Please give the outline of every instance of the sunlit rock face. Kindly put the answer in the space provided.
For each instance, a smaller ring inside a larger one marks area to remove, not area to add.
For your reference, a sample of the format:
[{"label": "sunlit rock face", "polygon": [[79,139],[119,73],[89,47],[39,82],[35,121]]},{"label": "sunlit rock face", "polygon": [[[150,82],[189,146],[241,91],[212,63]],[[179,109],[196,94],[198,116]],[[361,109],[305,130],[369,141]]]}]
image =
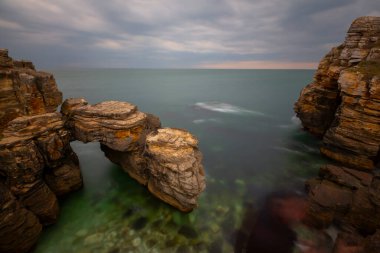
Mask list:
[{"label": "sunlit rock face", "polygon": [[295,110],[305,129],[314,134],[323,138],[322,153],[336,161],[352,166],[369,169],[373,169],[379,161],[380,124],[380,57],[379,53],[380,47],[380,17],[362,17],[355,20],[348,31],[345,43],[333,49],[322,59],[315,75],[314,82],[303,89],[298,100],[295,105]]},{"label": "sunlit rock face", "polygon": [[201,155],[198,149],[198,140],[185,130],[166,128],[162,128],[159,119],[153,115],[140,112],[135,105],[126,102],[108,101],[93,105],[89,105],[84,99],[77,98],[67,100],[63,103],[62,112],[66,117],[67,128],[71,130],[75,139],[85,142],[98,141],[102,144],[102,149],[110,160],[118,164],[132,177],[142,184],[147,186],[150,192],[165,202],[187,213],[196,207],[198,198],[205,187],[205,176],[201,162]]},{"label": "sunlit rock face", "polygon": [[150,173],[150,177],[148,183],[149,190],[156,196],[166,202],[176,207],[182,211],[190,211],[197,206],[197,201],[198,197],[205,187],[205,175],[203,167],[201,163],[202,156],[198,148],[198,140],[188,132],[184,130],[168,128],[163,128],[149,134],[147,138],[146,150],[149,158],[147,162]]},{"label": "sunlit rock face", "polygon": [[13,61],[13,59],[8,56],[8,50],[4,49],[0,49],[0,131],[5,128],[6,124],[14,118],[25,115],[33,115],[56,111],[57,106],[62,103],[62,94],[58,89],[54,77],[48,73],[36,71],[32,63],[25,61]]},{"label": "sunlit rock face", "polygon": [[159,118],[151,114],[140,112],[136,106],[127,102],[109,101],[91,105],[83,98],[68,99],[61,105],[61,113],[56,111],[62,100],[62,94],[58,89],[52,74],[36,71],[32,63],[25,61],[15,61],[8,56],[8,51],[0,48],[0,252],[28,252],[37,241],[43,226],[57,222],[59,211],[57,196],[62,196],[81,188],[83,184],[78,158],[70,146],[70,142],[76,140],[84,142],[99,142],[106,156],[112,161],[120,165],[129,175],[148,188],[157,197],[180,210],[188,212],[197,207],[197,199],[205,187],[205,177],[201,163],[201,155],[198,149],[196,138],[185,130],[171,129],[162,129]]},{"label": "sunlit rock face", "polygon": [[[309,213],[310,223],[324,227],[329,226],[333,221],[338,222],[345,231],[366,237],[379,232],[380,224],[379,202],[376,196],[380,195],[379,179],[376,170],[380,165],[380,29],[380,17],[362,17],[355,20],[349,29],[344,43],[333,49],[322,59],[315,75],[314,82],[303,89],[298,100],[295,105],[295,110],[305,129],[323,140],[321,151],[325,156],[331,158],[334,164],[321,168],[319,178],[307,181],[310,203]],[[367,239],[364,247],[375,248],[380,252],[380,247],[373,244],[373,240]]]},{"label": "sunlit rock face", "polygon": [[[126,102],[112,101],[106,101],[95,105],[77,105],[67,112],[70,114],[68,125],[72,132],[75,139],[79,140],[86,143],[88,142],[97,141],[107,146],[112,149],[119,151],[125,151],[132,150],[137,146],[142,144],[145,138],[144,129],[147,115],[137,110],[136,106]],[[66,100],[65,103],[70,103],[70,100]]]}]

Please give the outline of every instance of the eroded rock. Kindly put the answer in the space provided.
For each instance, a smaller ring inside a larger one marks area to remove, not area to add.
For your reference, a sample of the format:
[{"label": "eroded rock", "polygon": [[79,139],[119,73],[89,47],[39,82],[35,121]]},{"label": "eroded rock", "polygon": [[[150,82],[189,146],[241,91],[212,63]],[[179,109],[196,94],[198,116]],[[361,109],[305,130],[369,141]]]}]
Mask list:
[{"label": "eroded rock", "polygon": [[205,187],[205,175],[203,167],[201,163],[202,156],[198,148],[198,142],[195,137],[185,130],[168,128],[163,128],[149,134],[146,141],[146,151],[150,159],[148,159],[148,165],[151,175],[148,182],[148,188],[154,195],[166,202],[176,207],[182,211],[190,211],[196,207],[198,197]]},{"label": "eroded rock", "polygon": [[[309,193],[309,221],[313,224],[324,228],[334,222],[338,224],[344,232],[355,238],[361,238],[354,246],[365,252],[377,252],[378,244],[372,239],[378,237],[380,226],[379,200],[380,190],[380,182],[376,170],[379,166],[380,156],[380,59],[380,17],[362,17],[355,20],[349,30],[344,43],[338,47],[332,49],[320,63],[313,83],[304,88],[295,106],[295,110],[305,129],[323,139],[322,153],[336,162],[335,165],[327,165],[321,168],[319,178],[308,181],[307,186]],[[343,238],[338,237],[336,248],[347,247]]]},{"label": "eroded rock", "polygon": [[147,115],[137,110],[137,107],[127,102],[111,101],[107,101],[92,105],[88,105],[86,101],[81,101],[77,104],[78,99],[72,100],[70,99],[64,102],[65,108],[61,111],[69,116],[67,126],[72,131],[74,138],[86,143],[88,142],[97,141],[105,145],[114,150],[121,151],[130,151],[135,149],[144,144],[146,132],[145,127],[147,124]]},{"label": "eroded rock", "polygon": [[[75,176],[66,181],[68,189],[79,189],[82,185],[82,181],[76,157],[71,148],[69,142],[70,141],[69,132],[63,128],[64,124],[60,113],[48,113],[32,116],[25,116],[19,117],[10,122],[7,127],[3,132],[3,137],[0,142],[0,167],[1,172],[5,177],[5,183],[11,191],[24,205],[28,209],[34,213],[39,218],[41,223],[46,224],[50,224],[56,221],[58,214],[58,204],[56,196],[53,191],[49,188],[44,179],[45,171],[49,175],[58,170],[67,163],[72,163],[71,170],[76,172]],[[53,186],[52,179],[49,183]]]},{"label": "eroded rock", "polygon": [[320,63],[313,83],[304,88],[295,106],[295,110],[304,127],[312,133],[322,137],[324,145],[321,149],[322,153],[331,158],[344,164],[364,169],[373,169],[379,161],[380,125],[380,80],[380,67],[376,53],[380,48],[380,17],[362,17],[354,21],[349,30],[345,42],[341,45],[331,50]]},{"label": "eroded rock", "polygon": [[31,249],[37,240],[42,230],[42,226],[36,216],[30,211],[23,207],[4,184],[0,181],[0,252],[16,253],[27,252]]},{"label": "eroded rock", "polygon": [[8,55],[8,50],[2,48],[0,51],[0,131],[4,129],[7,123],[17,117],[25,115],[33,115],[56,111],[57,106],[61,104],[62,100],[62,94],[58,89],[53,76],[48,73],[35,71],[33,64],[31,62],[19,61],[13,61]]},{"label": "eroded rock", "polygon": [[100,141],[102,149],[110,160],[120,165],[129,175],[148,188],[157,197],[182,211],[188,212],[197,206],[197,199],[205,187],[205,177],[197,144],[197,139],[185,130],[173,129],[160,129],[161,125],[159,118],[151,114],[140,112],[136,106],[127,102],[109,101],[91,105],[83,98],[68,99],[61,105],[61,113],[56,112],[57,106],[61,103],[62,97],[51,74],[36,71],[34,65],[27,61],[13,61],[8,55],[8,51],[0,48],[0,252],[27,252],[36,242],[43,226],[56,222],[59,210],[57,197],[79,189],[83,184],[77,156],[71,148],[70,141],[79,140],[83,142]]},{"label": "eroded rock", "polygon": [[62,111],[67,117],[67,127],[72,130],[75,138],[84,142],[93,141],[99,141],[103,150],[108,158],[115,163],[119,164],[129,175],[140,183],[148,186],[149,191],[159,198],[182,211],[189,212],[197,206],[197,199],[205,187],[205,178],[203,168],[201,164],[201,154],[197,148],[198,140],[185,130],[165,128],[161,129],[160,121],[156,116],[138,111],[137,107],[129,103],[114,101],[107,101],[94,105],[90,105],[83,99],[69,99],[63,102]]}]

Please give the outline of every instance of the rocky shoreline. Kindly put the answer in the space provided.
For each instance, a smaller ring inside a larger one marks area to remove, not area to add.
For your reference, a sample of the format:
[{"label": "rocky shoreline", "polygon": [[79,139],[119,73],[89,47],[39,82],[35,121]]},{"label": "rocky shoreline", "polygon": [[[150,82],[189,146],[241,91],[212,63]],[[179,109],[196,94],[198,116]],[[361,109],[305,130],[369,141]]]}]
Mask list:
[{"label": "rocky shoreline", "polygon": [[360,17],[354,21],[349,29],[344,43],[332,49],[321,61],[314,77],[314,81],[303,89],[298,100],[295,105],[295,111],[306,130],[322,139],[321,153],[331,159],[331,163],[321,168],[318,178],[311,179],[306,183],[309,197],[308,222],[314,226],[325,228],[333,224],[338,225],[341,230],[336,243],[335,252],[339,252],[340,244],[356,250],[352,252],[380,252],[379,240],[380,236],[380,203],[379,199],[380,191],[379,183],[380,155],[380,17]]},{"label": "rocky shoreline", "polygon": [[197,139],[185,130],[168,128],[161,128],[160,120],[156,116],[138,111],[136,106],[126,102],[107,101],[90,106],[84,98],[67,99],[62,105],[61,112],[56,112],[57,108],[62,102],[62,94],[58,89],[53,76],[48,73],[36,71],[32,63],[25,61],[15,61],[8,56],[8,51],[3,48],[0,52],[0,187],[1,194],[0,205],[0,252],[27,252],[36,242],[44,225],[56,223],[59,212],[57,197],[65,195],[82,187],[83,183],[78,158],[70,146],[70,142],[76,140],[84,142],[100,142],[105,155],[112,161],[120,165],[129,175],[148,188],[150,192],[158,198],[184,212],[189,212],[197,206],[197,199],[205,187],[205,175]]}]

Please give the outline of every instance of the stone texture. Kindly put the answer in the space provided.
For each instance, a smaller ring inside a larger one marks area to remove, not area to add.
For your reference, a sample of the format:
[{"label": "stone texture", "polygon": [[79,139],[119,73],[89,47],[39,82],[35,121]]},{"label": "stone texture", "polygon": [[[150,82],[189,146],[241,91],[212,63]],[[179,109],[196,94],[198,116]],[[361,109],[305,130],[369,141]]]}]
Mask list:
[{"label": "stone texture", "polygon": [[197,206],[197,199],[205,187],[205,177],[196,138],[185,130],[162,128],[159,118],[151,114],[140,112],[136,106],[127,102],[107,101],[90,106],[84,98],[67,99],[61,106],[61,113],[56,112],[57,106],[61,103],[62,97],[51,74],[36,71],[34,65],[27,61],[15,61],[9,57],[7,49],[0,49],[0,252],[27,252],[36,242],[43,226],[56,222],[59,211],[57,197],[79,189],[83,184],[78,158],[71,148],[70,141],[79,140],[83,142],[99,141],[102,149],[110,160],[120,165],[129,175],[148,188],[154,195],[182,211],[188,212]]},{"label": "stone texture", "polygon": [[33,246],[37,240],[42,230],[42,226],[36,216],[30,211],[23,207],[4,184],[0,181],[0,252],[17,253],[28,252]]},{"label": "stone texture", "polygon": [[305,129],[318,136],[322,137],[324,145],[321,149],[322,153],[331,158],[342,163],[360,168],[373,169],[379,161],[380,125],[380,65],[377,53],[380,49],[380,17],[362,17],[354,21],[349,30],[345,42],[341,45],[331,50],[320,63],[313,82],[304,88],[295,106],[295,110]]},{"label": "stone texture", "polygon": [[68,193],[62,191],[61,187],[55,187],[58,183],[53,184],[52,176],[59,171],[62,173],[64,166],[66,173],[71,175],[70,180],[65,180],[59,183],[70,189],[77,189],[81,187],[82,181],[78,165],[78,161],[69,144],[70,139],[68,130],[63,129],[64,124],[60,113],[48,113],[33,116],[25,116],[19,117],[8,123],[7,127],[3,132],[3,137],[0,141],[0,166],[1,174],[5,176],[5,184],[27,209],[33,212],[39,218],[41,223],[46,224],[50,224],[56,221],[58,214],[58,204],[56,196],[53,191],[49,188],[44,179],[45,173],[47,174],[49,184],[60,194]]},{"label": "stone texture", "polygon": [[8,51],[2,48],[0,51],[0,131],[5,128],[6,124],[13,119],[19,116],[40,114],[50,112],[54,112],[59,104],[62,102],[62,94],[58,89],[53,76],[48,73],[35,71],[33,64],[31,62],[21,61],[13,61],[8,55]]},{"label": "stone texture", "polygon": [[59,209],[56,195],[62,195],[82,187],[82,180],[77,157],[70,147],[71,133],[64,128],[64,124],[61,113],[55,112],[62,99],[62,94],[58,89],[52,74],[36,71],[34,65],[27,61],[15,61],[8,56],[8,51],[1,49],[0,54],[0,217],[0,252],[27,252],[36,242],[42,229],[42,225],[52,224],[57,220]]},{"label": "stone texture", "polygon": [[136,149],[144,143],[146,133],[145,128],[147,124],[147,115],[138,111],[136,106],[127,102],[111,101],[107,101],[93,105],[88,105],[86,101],[82,101],[77,105],[78,98],[71,101],[70,100],[65,101],[62,113],[68,116],[68,128],[72,131],[74,138],[86,143],[88,142],[97,141],[116,151],[131,151]]},{"label": "stone texture", "polygon": [[[320,63],[313,83],[304,88],[295,106],[295,110],[305,129],[322,138],[323,142],[321,152],[336,163],[321,167],[319,178],[308,180],[307,185],[309,200],[308,222],[319,227],[326,227],[333,223],[338,224],[343,231],[336,243],[335,252],[347,252],[343,250],[360,250],[357,252],[379,252],[378,240],[380,232],[380,179],[376,169],[380,167],[380,39],[380,17],[362,17],[355,20],[349,30],[344,43],[338,47],[331,50]],[[349,240],[356,242],[350,246]]]},{"label": "stone texture", "polygon": [[185,130],[168,128],[164,128],[149,134],[146,141],[146,151],[149,157],[148,164],[151,175],[148,182],[148,188],[154,195],[166,202],[185,212],[190,211],[196,207],[199,194],[205,189],[205,175],[203,167],[201,163],[202,156],[197,146],[198,142],[195,137]]},{"label": "stone texture", "polygon": [[74,134],[74,138],[84,142],[99,141],[102,149],[110,160],[119,165],[133,178],[143,185],[147,185],[149,190],[159,198],[182,211],[189,212],[197,206],[197,199],[205,187],[205,178],[203,168],[201,164],[201,155],[197,147],[198,142],[194,136],[184,130],[166,128],[162,129],[159,119],[153,115],[140,112],[135,105],[125,102],[107,101],[94,105],[90,105],[82,98],[67,99],[62,105],[62,113],[67,117],[66,125]]}]

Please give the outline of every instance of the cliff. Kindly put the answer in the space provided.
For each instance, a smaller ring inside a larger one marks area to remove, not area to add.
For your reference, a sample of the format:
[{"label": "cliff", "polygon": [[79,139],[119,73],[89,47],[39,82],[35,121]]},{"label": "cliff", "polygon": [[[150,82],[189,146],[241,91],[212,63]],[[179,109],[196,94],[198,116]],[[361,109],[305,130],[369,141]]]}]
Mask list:
[{"label": "cliff", "polygon": [[[298,100],[295,105],[295,111],[306,130],[322,139],[321,153],[330,158],[332,163],[321,168],[319,177],[308,181],[307,186],[309,193],[309,216],[310,222],[321,227],[326,227],[333,223],[339,224],[344,233],[354,235],[357,239],[358,245],[368,252],[379,252],[380,248],[374,240],[380,236],[380,229],[379,197],[380,193],[378,173],[376,169],[380,168],[380,21],[380,17],[360,17],[353,22],[349,29],[345,40],[343,44],[332,49],[321,61],[314,77],[314,81],[303,89]],[[341,234],[340,239],[347,238]]]},{"label": "cliff", "polygon": [[205,175],[201,161],[202,157],[198,147],[198,140],[185,130],[166,128],[161,128],[160,120],[156,116],[139,111],[135,105],[126,102],[108,101],[90,106],[84,98],[74,98],[65,100],[61,107],[61,112],[56,111],[62,100],[62,94],[58,89],[52,74],[36,71],[32,63],[25,61],[15,61],[8,56],[8,50],[0,49],[0,208],[0,252],[28,252],[36,242],[44,225],[55,223],[58,217],[59,209],[57,198],[81,188],[83,184],[78,158],[70,146],[70,142],[76,140],[84,142],[100,141],[102,149],[110,160],[120,165],[129,175],[148,188],[153,195],[184,212],[189,212],[197,206],[197,199],[205,187]]}]

